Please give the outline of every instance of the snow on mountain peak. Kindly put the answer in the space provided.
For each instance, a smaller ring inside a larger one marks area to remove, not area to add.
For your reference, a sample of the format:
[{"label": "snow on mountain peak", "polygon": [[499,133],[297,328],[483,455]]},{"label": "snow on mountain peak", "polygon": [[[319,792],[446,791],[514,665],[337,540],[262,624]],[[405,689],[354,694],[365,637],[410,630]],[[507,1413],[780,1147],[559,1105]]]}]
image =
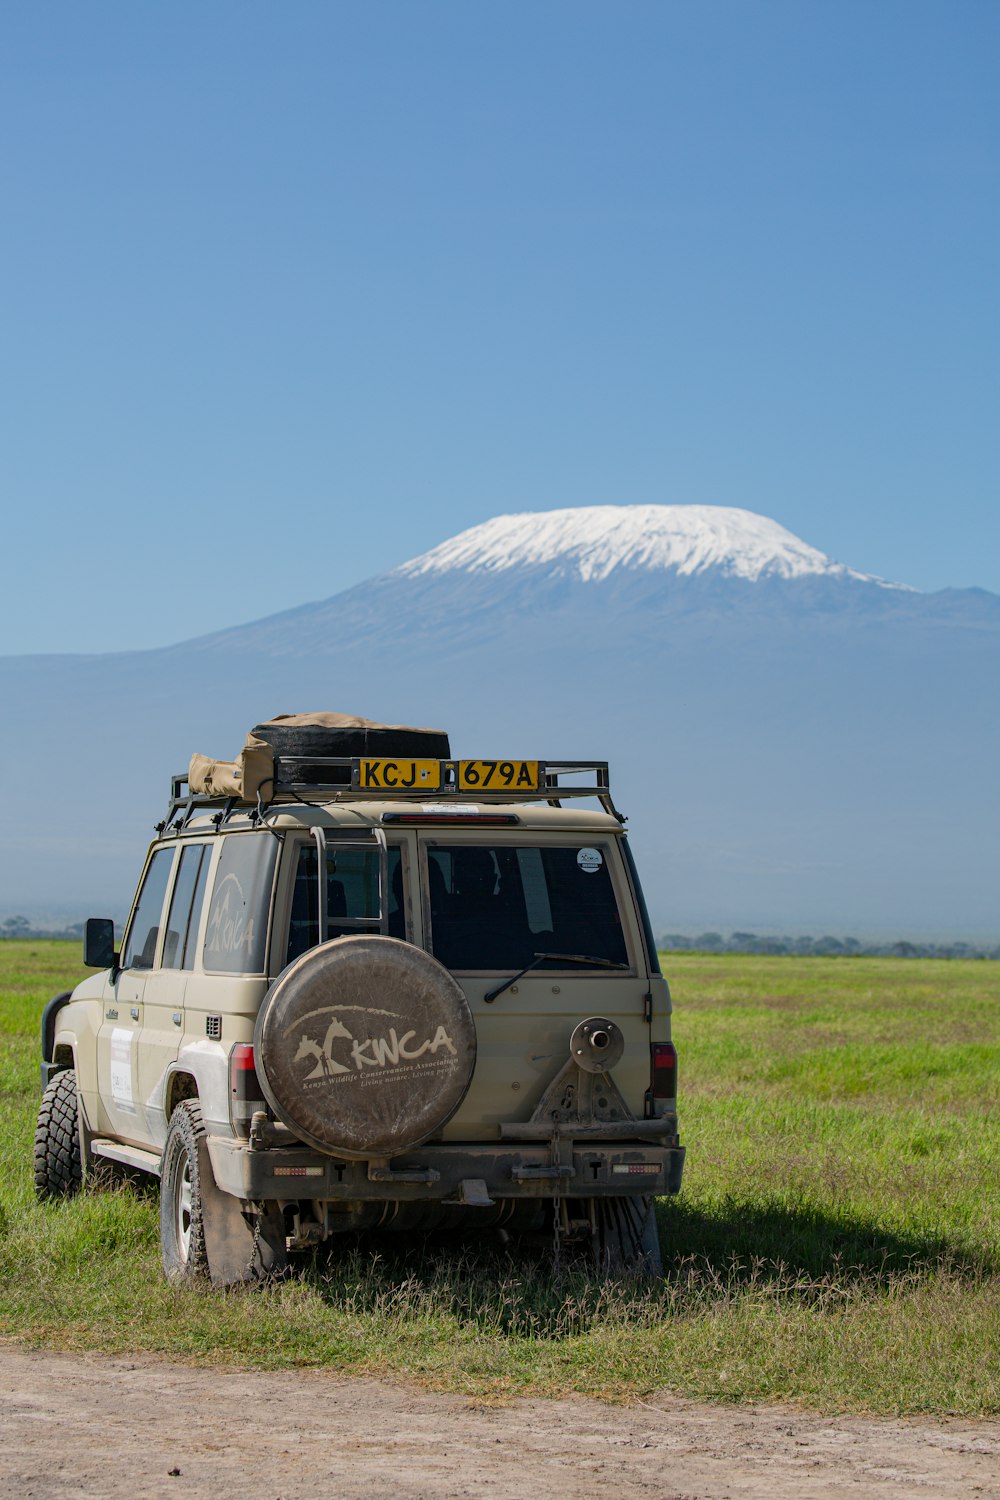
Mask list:
[{"label": "snow on mountain peak", "polygon": [[743,509],[702,505],[604,505],[502,515],[467,530],[394,570],[396,575],[413,577],[441,572],[496,573],[519,567],[542,567],[586,581],[606,579],[615,569],[672,571],[684,577],[718,569],[728,576],[754,581],[766,576],[788,579],[822,574],[863,579],[868,576],[838,565],[771,519]]}]

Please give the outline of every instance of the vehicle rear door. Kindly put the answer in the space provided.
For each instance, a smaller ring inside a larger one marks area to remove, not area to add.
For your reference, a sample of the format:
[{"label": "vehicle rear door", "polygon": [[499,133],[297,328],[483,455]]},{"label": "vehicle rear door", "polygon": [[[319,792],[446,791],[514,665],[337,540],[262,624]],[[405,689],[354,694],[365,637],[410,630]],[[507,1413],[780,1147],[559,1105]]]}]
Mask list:
[{"label": "vehicle rear door", "polygon": [[[425,946],[455,975],[468,997],[478,1027],[478,1062],[469,1095],[445,1133],[452,1138],[490,1138],[501,1121],[529,1118],[546,1087],[568,1060],[570,1035],[581,1020],[604,1016],[621,1028],[626,1048],[612,1075],[633,1114],[642,1116],[649,1079],[648,969],[638,916],[618,840],[610,835],[591,839],[575,834],[470,832],[422,838]],[[523,969],[528,970],[491,999],[493,992]]]}]

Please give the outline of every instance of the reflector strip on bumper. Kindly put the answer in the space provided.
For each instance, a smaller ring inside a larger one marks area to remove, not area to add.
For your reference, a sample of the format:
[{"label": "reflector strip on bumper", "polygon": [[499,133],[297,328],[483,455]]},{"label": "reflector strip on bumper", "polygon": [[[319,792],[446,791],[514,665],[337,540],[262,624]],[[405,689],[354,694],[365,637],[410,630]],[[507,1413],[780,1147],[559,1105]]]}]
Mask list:
[{"label": "reflector strip on bumper", "polygon": [[612,1173],[618,1175],[658,1175],[661,1170],[659,1164],[648,1162],[641,1163],[618,1163],[612,1165]]},{"label": "reflector strip on bumper", "polygon": [[272,1175],[278,1177],[312,1177],[325,1175],[325,1168],[321,1166],[284,1166],[276,1165],[271,1168]]}]

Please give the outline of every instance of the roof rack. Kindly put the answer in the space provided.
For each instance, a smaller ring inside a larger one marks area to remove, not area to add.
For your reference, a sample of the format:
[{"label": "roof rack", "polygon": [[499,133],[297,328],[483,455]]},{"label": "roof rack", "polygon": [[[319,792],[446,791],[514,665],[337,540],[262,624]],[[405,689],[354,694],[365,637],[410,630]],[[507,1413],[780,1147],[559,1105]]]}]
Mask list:
[{"label": "roof rack", "polygon": [[[408,757],[387,758],[293,756],[275,756],[274,794],[267,806],[288,802],[365,801],[394,799],[418,799],[422,802],[523,803],[543,801],[558,807],[565,798],[597,798],[606,812],[624,822],[611,797],[608,761],[414,760]],[[187,791],[187,773],[171,777],[170,805],[160,831],[171,825],[182,827],[198,809],[215,807],[221,810],[220,827],[235,808],[253,806],[237,799]]]}]

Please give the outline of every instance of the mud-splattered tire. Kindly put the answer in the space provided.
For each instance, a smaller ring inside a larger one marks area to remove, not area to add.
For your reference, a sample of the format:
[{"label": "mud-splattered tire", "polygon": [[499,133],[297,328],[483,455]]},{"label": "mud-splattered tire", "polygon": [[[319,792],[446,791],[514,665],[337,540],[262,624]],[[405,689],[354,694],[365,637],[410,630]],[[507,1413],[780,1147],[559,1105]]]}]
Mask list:
[{"label": "mud-splattered tire", "polygon": [[34,1183],[37,1196],[44,1200],[70,1196],[79,1190],[84,1177],[79,1124],[79,1109],[76,1076],[74,1070],[68,1069],[56,1074],[45,1089],[38,1114],[34,1143]]},{"label": "mud-splattered tire", "polygon": [[283,1275],[287,1264],[284,1220],[277,1201],[250,1206],[223,1192],[215,1182],[199,1101],[189,1098],[178,1105],[171,1118],[161,1162],[160,1197],[160,1230],[162,1265],[167,1279],[172,1285],[209,1280],[216,1288],[272,1280]]},{"label": "mud-splattered tire", "polygon": [[643,1274],[657,1278],[662,1277],[662,1257],[655,1211],[655,1201],[648,1197],[621,1197],[595,1200],[597,1229],[593,1247],[595,1260],[599,1270],[607,1274]]},{"label": "mud-splattered tire", "polygon": [[209,1265],[206,1247],[202,1197],[201,1164],[202,1153],[198,1148],[205,1138],[200,1103],[189,1098],[178,1105],[171,1118],[162,1158],[160,1185],[160,1234],[163,1269],[169,1282],[178,1283],[208,1278]]}]

